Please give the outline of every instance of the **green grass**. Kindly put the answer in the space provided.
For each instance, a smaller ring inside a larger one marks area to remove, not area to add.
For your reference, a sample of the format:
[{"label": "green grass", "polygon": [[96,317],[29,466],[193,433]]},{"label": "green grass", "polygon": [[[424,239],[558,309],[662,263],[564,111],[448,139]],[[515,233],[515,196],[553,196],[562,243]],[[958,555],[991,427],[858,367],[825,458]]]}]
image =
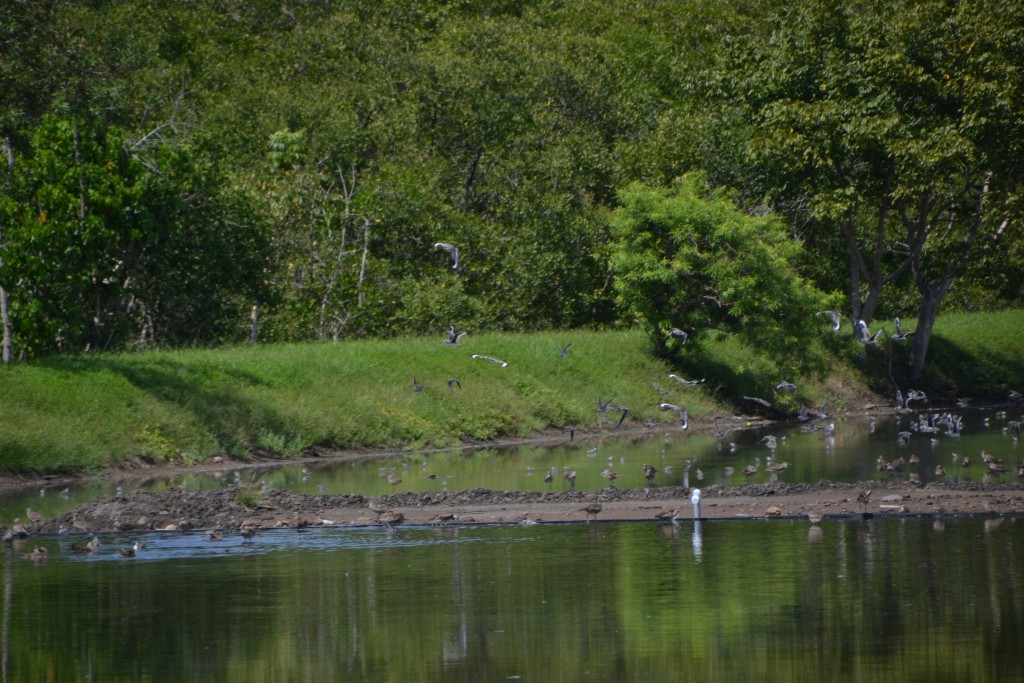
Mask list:
[{"label": "green grass", "polygon": [[[744,395],[760,396],[787,410],[866,395],[867,384],[886,391],[885,351],[871,348],[867,354],[845,336],[824,337],[821,344],[793,350],[792,357],[776,361],[758,354],[726,336],[705,339],[700,349],[688,347],[672,361],[651,356],[645,335],[638,331],[522,333],[465,336],[460,347],[448,348],[437,337],[355,341],[332,344],[300,344],[67,357],[0,368],[0,469],[10,472],[76,471],[97,469],[138,457],[160,462],[191,463],[219,453],[245,459],[256,452],[291,457],[315,447],[444,448],[573,424],[582,429],[598,429],[594,407],[598,397],[630,408],[630,420],[673,422],[676,414],[656,408],[659,400],[685,405],[693,417],[732,410]],[[937,323],[927,380],[944,391],[980,397],[1004,396],[1009,388],[1024,389],[1024,311],[943,316]],[[667,378],[669,372],[707,381],[696,389],[684,389]],[[800,388],[793,398],[772,393],[780,378],[795,382]],[[474,352],[508,361],[505,368],[470,357]],[[794,357],[805,370],[786,378],[781,367],[794,367]],[[662,400],[651,385],[654,380],[673,393]],[[448,391],[447,379],[459,378],[463,390]],[[570,357],[560,359],[557,348],[571,342]],[[423,393],[413,391],[412,376],[427,387]]]}]

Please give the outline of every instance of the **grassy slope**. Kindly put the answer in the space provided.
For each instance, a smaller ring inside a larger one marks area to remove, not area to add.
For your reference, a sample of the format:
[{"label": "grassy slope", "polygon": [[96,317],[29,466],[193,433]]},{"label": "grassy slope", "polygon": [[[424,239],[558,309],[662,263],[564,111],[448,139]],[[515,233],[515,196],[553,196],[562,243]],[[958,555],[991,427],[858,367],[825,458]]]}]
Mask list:
[{"label": "grassy slope", "polygon": [[[870,348],[866,362],[859,361],[859,350],[843,337],[828,340],[831,349],[801,349],[828,370],[789,379],[801,385],[796,398],[773,396],[771,388],[780,378],[774,364],[725,338],[706,344],[699,365],[684,352],[676,366],[650,356],[644,335],[636,331],[588,332],[468,335],[458,348],[448,348],[437,338],[248,347],[64,358],[0,369],[4,411],[0,415],[0,469],[17,472],[93,469],[139,455],[187,463],[221,452],[245,458],[253,449],[293,456],[315,445],[338,448],[371,446],[436,447],[531,432],[568,423],[595,428],[595,401],[599,396],[631,408],[630,419],[672,421],[674,414],[656,409],[658,400],[680,403],[695,417],[725,410],[742,395],[759,395],[787,408],[866,394],[867,383],[887,392],[886,352]],[[1024,310],[1006,313],[951,315],[938,320],[929,380],[937,387],[971,395],[1005,396],[1006,388],[1024,389]],[[683,389],[666,377],[669,372],[709,380],[698,389]],[[470,357],[477,352],[509,361],[505,368]],[[654,380],[673,393],[661,399],[650,385]],[[570,358],[560,359],[557,347],[572,342]],[[458,377],[464,389],[449,391],[446,381]],[[427,386],[423,394],[413,391],[412,376]],[[896,349],[897,370],[906,348]]]}]

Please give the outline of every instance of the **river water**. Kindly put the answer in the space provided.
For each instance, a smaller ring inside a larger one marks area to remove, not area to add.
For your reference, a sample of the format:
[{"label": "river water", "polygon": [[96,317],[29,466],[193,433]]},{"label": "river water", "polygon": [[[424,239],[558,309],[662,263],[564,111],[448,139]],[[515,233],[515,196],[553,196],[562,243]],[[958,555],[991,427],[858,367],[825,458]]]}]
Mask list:
[{"label": "river water", "polygon": [[[4,547],[0,563],[3,588],[2,681],[635,681],[1021,681],[1024,670],[1024,519],[970,519],[939,521],[921,519],[807,522],[754,520],[659,525],[652,523],[606,523],[492,527],[401,527],[265,532],[246,545],[237,540],[209,541],[201,534],[102,535],[104,545],[92,555],[74,555],[65,536],[28,539],[49,549],[49,559],[35,562],[19,557],[30,545]],[[137,541],[146,544],[133,558],[123,558],[117,550]]]}]

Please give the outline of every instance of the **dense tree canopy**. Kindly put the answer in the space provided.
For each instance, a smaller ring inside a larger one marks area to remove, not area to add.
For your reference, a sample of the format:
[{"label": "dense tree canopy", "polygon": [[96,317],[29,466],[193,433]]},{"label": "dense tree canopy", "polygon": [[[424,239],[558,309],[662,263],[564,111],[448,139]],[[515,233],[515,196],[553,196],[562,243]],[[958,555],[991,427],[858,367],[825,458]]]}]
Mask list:
[{"label": "dense tree canopy", "polygon": [[[701,171],[755,218],[733,223],[768,233],[780,269],[798,267],[824,291],[844,291],[849,312],[866,317],[937,299],[957,281],[959,306],[1020,302],[1020,287],[989,276],[996,268],[1019,280],[1019,231],[1021,11],[1014,2],[884,1],[780,3],[709,2],[401,2],[389,0],[191,2],[45,0],[0,5],[0,138],[8,163],[0,181],[0,295],[7,294],[18,354],[237,340],[339,339],[352,336],[439,332],[449,326],[508,329],[613,325],[634,320],[617,302],[610,254],[623,248],[608,219],[625,198],[670,187],[687,172]],[[459,245],[460,267],[453,271],[436,241]],[[787,236],[799,237],[808,254],[794,265],[792,255]],[[786,309],[766,299],[757,304],[762,313]],[[765,207],[788,220],[785,230]],[[708,190],[712,204],[728,196]]]}]

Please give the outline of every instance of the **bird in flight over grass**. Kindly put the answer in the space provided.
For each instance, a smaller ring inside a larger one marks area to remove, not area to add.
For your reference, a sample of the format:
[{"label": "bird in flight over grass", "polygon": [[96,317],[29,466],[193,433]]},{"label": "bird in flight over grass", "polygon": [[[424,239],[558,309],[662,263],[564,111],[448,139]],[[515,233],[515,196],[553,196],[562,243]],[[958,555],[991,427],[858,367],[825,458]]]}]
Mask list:
[{"label": "bird in flight over grass", "polygon": [[498,365],[505,368],[508,364],[507,362],[489,356],[477,354],[473,354],[471,358],[483,360]]}]

